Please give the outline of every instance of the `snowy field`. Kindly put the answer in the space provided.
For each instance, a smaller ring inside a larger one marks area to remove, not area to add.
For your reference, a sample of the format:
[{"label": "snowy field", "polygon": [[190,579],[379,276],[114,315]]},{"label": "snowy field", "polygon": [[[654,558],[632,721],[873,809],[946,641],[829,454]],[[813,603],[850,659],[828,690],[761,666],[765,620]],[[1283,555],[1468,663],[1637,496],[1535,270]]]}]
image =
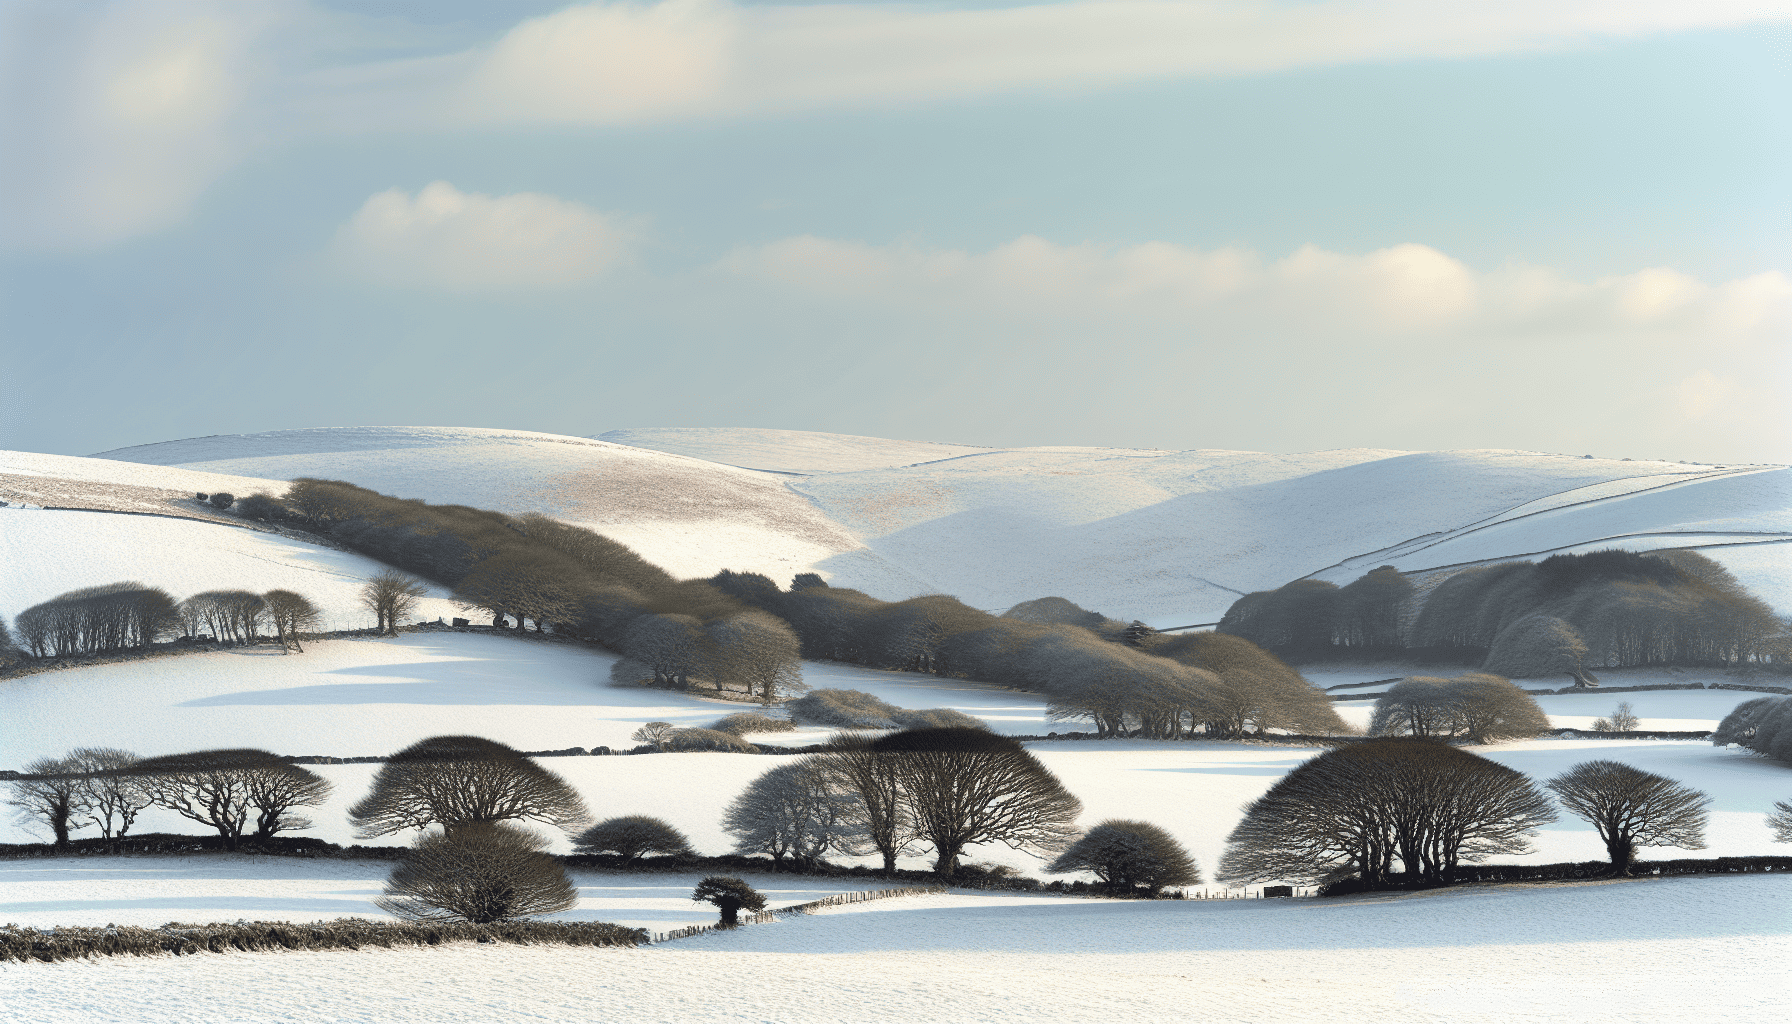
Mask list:
[{"label": "snowy field", "polygon": [[1459,889],[1323,901],[1130,902],[1015,895],[954,894],[879,901],[633,950],[462,944],[448,948],[245,954],[0,965],[0,1022],[33,1022],[445,1022],[622,1020],[656,1022],[989,1022],[1183,1020],[1501,1024],[1512,1022],[1613,1021],[1641,1024],[1776,1024],[1788,1016],[1792,879],[1770,875]]},{"label": "snowy field", "polygon": [[[147,756],[212,747],[255,746],[286,754],[380,755],[430,735],[472,732],[525,749],[633,745],[628,735],[646,720],[698,727],[749,705],[605,683],[613,657],[580,645],[450,633],[318,642],[300,657],[257,648],[45,673],[0,684],[0,746],[10,767],[86,745],[119,746]],[[1029,745],[1085,804],[1084,826],[1112,817],[1146,818],[1167,827],[1211,870],[1242,807],[1317,749],[1252,743],[1121,741],[1040,741]],[[1774,801],[1792,795],[1792,772],[1751,755],[1697,741],[1615,741],[1546,739],[1484,747],[1479,751],[1542,780],[1591,757],[1615,757],[1708,790],[1716,798],[1709,855],[1754,854],[1768,848],[1762,816]],[[727,803],[773,761],[759,755],[696,753],[543,759],[577,786],[598,817],[636,813],[660,815],[687,833],[701,853],[725,853],[732,844],[717,824]],[[954,707],[1015,735],[1069,730],[1045,721],[1039,696],[928,676],[807,663],[810,684],[866,690],[902,707]],[[1736,691],[1652,691],[1637,694],[1542,697],[1567,725],[1609,712],[1619,696],[1631,701],[1647,726],[1659,721],[1711,723],[1751,693]],[[354,842],[345,811],[367,788],[376,765],[315,765],[335,790],[308,834],[342,844]],[[1573,820],[1544,831],[1534,862],[1593,859],[1603,855],[1589,828]],[[970,850],[968,857],[1037,873],[1039,861],[997,845]],[[166,812],[146,812],[136,831],[189,831],[190,824]],[[826,736],[826,729],[763,736],[786,746]],[[15,823],[0,823],[0,841],[32,841]],[[1343,714],[1367,721],[1367,703],[1342,702]],[[927,867],[920,857],[903,866]]]},{"label": "snowy field", "polygon": [[[360,605],[359,594],[365,580],[388,567],[362,556],[272,534],[190,520],[93,512],[0,508],[0,614],[10,620],[27,607],[76,589],[125,581],[160,587],[178,600],[212,589],[239,589],[263,592],[276,588],[292,590],[309,598],[323,613],[325,630],[373,627],[373,615]],[[431,586],[412,618],[429,621],[465,614],[442,587]]]},{"label": "snowy field", "polygon": [[[144,476],[144,464],[279,479],[308,475],[346,479],[393,494],[515,511],[536,510],[597,528],[679,575],[706,576],[723,567],[764,572],[785,584],[793,573],[810,570],[888,600],[935,591],[995,611],[1032,598],[1057,594],[1115,617],[1166,626],[1216,621],[1241,591],[1271,588],[1311,573],[1344,583],[1383,563],[1411,569],[1603,546],[1697,546],[1710,551],[1785,612],[1792,608],[1792,540],[1792,473],[1781,467],[1734,467],[1591,459],[1518,451],[1411,452],[1355,449],[1288,455],[1228,451],[1077,448],[993,449],[800,432],[721,428],[615,430],[597,439],[474,428],[365,427],[284,431],[172,441],[101,453]],[[1754,548],[1709,546],[1753,541]]]}]

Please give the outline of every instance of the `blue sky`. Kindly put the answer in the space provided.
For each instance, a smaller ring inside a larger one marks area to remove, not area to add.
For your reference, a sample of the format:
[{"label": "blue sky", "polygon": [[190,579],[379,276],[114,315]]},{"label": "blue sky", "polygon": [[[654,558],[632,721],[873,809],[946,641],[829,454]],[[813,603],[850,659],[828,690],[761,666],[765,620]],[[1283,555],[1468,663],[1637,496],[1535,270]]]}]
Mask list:
[{"label": "blue sky", "polygon": [[1277,3],[1078,0],[1048,4],[446,3],[13,3],[0,10],[7,147],[0,159],[0,447],[74,454],[191,435],[350,424],[461,424],[589,434],[627,425],[765,426],[984,444],[1070,444],[1295,451],[1341,447],[1508,448],[1713,461],[1792,461],[1792,200],[1789,7],[1762,3]]}]

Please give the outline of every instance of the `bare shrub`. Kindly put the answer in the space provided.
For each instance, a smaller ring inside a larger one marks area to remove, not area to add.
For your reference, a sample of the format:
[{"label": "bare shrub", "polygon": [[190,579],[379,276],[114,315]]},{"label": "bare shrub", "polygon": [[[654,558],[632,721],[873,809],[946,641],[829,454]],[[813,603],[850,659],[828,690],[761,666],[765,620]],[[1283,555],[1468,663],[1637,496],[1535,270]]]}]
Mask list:
[{"label": "bare shrub", "polygon": [[1745,701],[1737,705],[1719,724],[1711,738],[1713,744],[1722,746],[1734,743],[1784,762],[1792,763],[1792,696],[1769,696]]},{"label": "bare shrub", "polygon": [[697,752],[704,751],[746,753],[758,753],[758,748],[739,737],[732,734],[709,729],[693,728],[673,729],[660,744],[660,750],[667,752]]},{"label": "bare shrub", "polygon": [[1610,719],[1604,718],[1595,719],[1591,730],[1598,732],[1634,732],[1638,727],[1640,721],[1633,711],[1632,705],[1628,702],[1619,702]]},{"label": "bare shrub", "polygon": [[946,708],[913,710],[897,710],[892,717],[896,725],[904,729],[935,728],[967,728],[988,730],[988,725],[982,720],[954,709]]},{"label": "bare shrub", "polygon": [[657,749],[663,750],[667,739],[678,729],[671,722],[653,721],[645,723],[634,731],[630,738],[639,743],[651,744]]},{"label": "bare shrub", "polygon": [[575,852],[590,854],[615,854],[631,864],[650,854],[681,857],[693,855],[688,840],[680,831],[662,819],[643,815],[628,815],[607,819],[579,834],[575,839]]},{"label": "bare shrub", "polygon": [[888,729],[896,727],[893,717],[900,709],[871,694],[861,691],[841,689],[816,689],[786,704],[786,709],[794,721],[839,728]]},{"label": "bare shrub", "polygon": [[590,820],[581,797],[565,780],[505,744],[475,736],[439,736],[422,740],[392,755],[374,776],[370,793],[350,808],[349,814],[360,838],[370,838],[438,824],[451,832],[464,825],[531,819],[568,830],[584,827]]},{"label": "bare shrub", "polygon": [[458,920],[483,924],[568,910],[577,904],[577,891],[556,859],[546,854],[547,840],[529,831],[500,823],[467,824],[450,831],[426,833],[414,842],[406,858],[393,870],[383,895],[374,903],[391,914],[413,920]]},{"label": "bare shrub", "polygon": [[1549,730],[1549,721],[1533,698],[1506,679],[1483,673],[1469,673],[1450,679],[1431,677],[1409,677],[1398,682],[1377,699],[1369,730],[1372,736],[1410,735],[1421,738],[1461,738],[1473,743],[1537,736]]},{"label": "bare shrub", "polygon": [[1107,819],[1083,835],[1045,869],[1051,873],[1063,873],[1086,870],[1093,872],[1104,885],[1116,889],[1143,889],[1154,895],[1166,887],[1199,884],[1201,877],[1196,863],[1183,846],[1161,827],[1146,822],[1126,819]]},{"label": "bare shrub", "polygon": [[726,716],[711,725],[711,729],[739,737],[761,733],[777,733],[795,731],[796,727],[792,721],[755,712],[738,712]]}]

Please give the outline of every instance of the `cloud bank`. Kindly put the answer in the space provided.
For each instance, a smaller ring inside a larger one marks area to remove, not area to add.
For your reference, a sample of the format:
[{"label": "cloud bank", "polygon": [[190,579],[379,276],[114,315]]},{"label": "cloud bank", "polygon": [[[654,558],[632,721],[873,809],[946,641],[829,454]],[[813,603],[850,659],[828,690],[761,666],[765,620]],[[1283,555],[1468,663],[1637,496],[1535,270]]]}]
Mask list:
[{"label": "cloud bank", "polygon": [[391,287],[474,292],[529,292],[559,289],[595,279],[629,256],[635,232],[621,221],[573,201],[531,192],[497,196],[462,192],[446,181],[436,181],[413,196],[397,188],[372,195],[336,234],[332,256],[343,270],[361,281]]}]

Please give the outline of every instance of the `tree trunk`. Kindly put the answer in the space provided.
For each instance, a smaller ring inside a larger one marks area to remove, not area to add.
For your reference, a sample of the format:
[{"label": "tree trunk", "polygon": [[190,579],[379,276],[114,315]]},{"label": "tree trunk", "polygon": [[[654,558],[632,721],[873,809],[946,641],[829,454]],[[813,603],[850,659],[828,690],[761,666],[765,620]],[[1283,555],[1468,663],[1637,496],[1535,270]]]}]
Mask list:
[{"label": "tree trunk", "polygon": [[1627,877],[1630,873],[1629,867],[1634,855],[1634,846],[1627,838],[1615,838],[1607,841],[1607,850],[1613,866],[1614,874]]},{"label": "tree trunk", "polygon": [[720,906],[721,917],[720,922],[720,927],[735,927],[738,923],[738,906],[731,903],[725,903]]}]

